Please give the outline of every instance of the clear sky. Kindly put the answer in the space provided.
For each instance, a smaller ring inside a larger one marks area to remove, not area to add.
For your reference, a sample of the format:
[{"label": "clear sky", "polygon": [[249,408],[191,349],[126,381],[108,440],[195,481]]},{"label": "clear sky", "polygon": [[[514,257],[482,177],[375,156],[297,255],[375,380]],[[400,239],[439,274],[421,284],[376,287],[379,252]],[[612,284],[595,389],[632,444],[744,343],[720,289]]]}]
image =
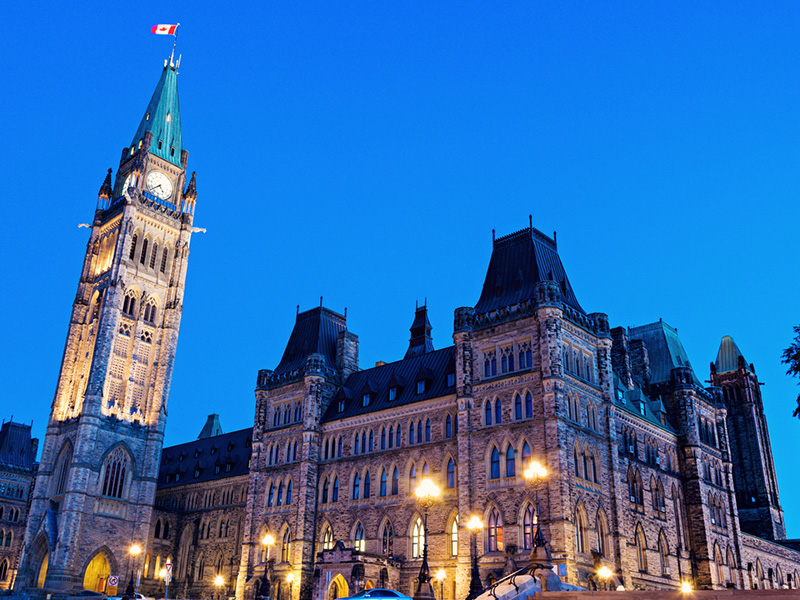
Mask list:
[{"label": "clear sky", "polygon": [[797,390],[779,359],[800,319],[797,240],[800,217],[800,6],[795,2],[236,2],[30,2],[5,5],[6,28],[0,42],[2,134],[2,254],[6,284],[0,299],[7,340],[0,363],[3,417],[34,423],[34,434],[43,437],[88,233],[76,225],[91,221],[100,183],[131,140],[171,48],[171,38],[150,35],[152,24],[181,22],[177,47],[183,56],[179,79],[184,143],[199,180],[195,224],[209,233],[194,235],[167,432],[168,444],[195,439],[208,413],[219,412],[225,431],[251,426],[257,369],[276,367],[294,321],[296,306],[348,309],[348,327],[360,336],[362,367],[403,357],[416,300],[428,300],[436,348],[451,344],[453,309],[477,302],[491,251],[492,227],[501,235],[533,224],[544,232],[558,231],[559,251],[583,308],[608,313],[613,326],[644,324],[662,318],[677,328],[700,378],[706,380],[722,335],[731,334],[761,378],[789,536],[800,537],[800,490],[796,462],[800,421],[790,418]]}]

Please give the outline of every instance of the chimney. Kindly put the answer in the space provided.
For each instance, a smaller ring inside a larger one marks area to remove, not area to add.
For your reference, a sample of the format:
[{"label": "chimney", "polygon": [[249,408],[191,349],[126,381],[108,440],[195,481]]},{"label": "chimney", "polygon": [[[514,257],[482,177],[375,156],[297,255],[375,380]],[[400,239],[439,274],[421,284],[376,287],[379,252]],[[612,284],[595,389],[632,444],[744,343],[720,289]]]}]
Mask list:
[{"label": "chimney", "polygon": [[643,340],[632,340],[630,343],[630,354],[631,374],[634,381],[645,390],[649,384],[650,376],[650,368],[648,350]]},{"label": "chimney", "polygon": [[610,331],[613,342],[611,352],[612,367],[619,377],[623,385],[629,388],[633,388],[633,383],[631,375],[631,362],[630,358],[628,337],[624,327],[616,327]]}]

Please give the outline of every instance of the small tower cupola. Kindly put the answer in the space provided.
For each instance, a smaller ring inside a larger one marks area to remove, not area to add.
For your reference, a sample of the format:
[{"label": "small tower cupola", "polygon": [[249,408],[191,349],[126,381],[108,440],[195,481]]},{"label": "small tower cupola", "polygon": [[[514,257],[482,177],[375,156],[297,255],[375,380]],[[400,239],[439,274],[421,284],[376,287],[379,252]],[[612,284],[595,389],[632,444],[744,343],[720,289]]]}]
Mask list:
[{"label": "small tower cupola", "polygon": [[109,168],[105,178],[98,193],[98,202],[97,209],[103,209],[107,208],[113,195],[112,180],[111,174],[113,169]]},{"label": "small tower cupola", "polygon": [[432,327],[428,318],[426,303],[422,307],[416,306],[415,317],[410,330],[411,335],[408,349],[405,355],[406,358],[425,354],[434,350],[431,334]]},{"label": "small tower cupola", "polygon": [[193,214],[194,212],[195,204],[197,196],[196,185],[196,172],[193,171],[188,185],[183,194],[183,212],[186,213]]}]

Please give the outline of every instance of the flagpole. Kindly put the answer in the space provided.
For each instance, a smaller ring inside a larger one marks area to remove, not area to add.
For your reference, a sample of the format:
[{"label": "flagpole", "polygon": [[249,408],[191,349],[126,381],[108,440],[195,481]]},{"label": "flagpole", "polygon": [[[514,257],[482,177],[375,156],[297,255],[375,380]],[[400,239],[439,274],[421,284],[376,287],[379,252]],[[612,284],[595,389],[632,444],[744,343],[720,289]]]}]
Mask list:
[{"label": "flagpole", "polygon": [[176,48],[177,40],[178,28],[180,24],[181,23],[177,23],[175,27],[174,38],[172,53],[170,59],[170,64],[173,64],[174,54]]}]

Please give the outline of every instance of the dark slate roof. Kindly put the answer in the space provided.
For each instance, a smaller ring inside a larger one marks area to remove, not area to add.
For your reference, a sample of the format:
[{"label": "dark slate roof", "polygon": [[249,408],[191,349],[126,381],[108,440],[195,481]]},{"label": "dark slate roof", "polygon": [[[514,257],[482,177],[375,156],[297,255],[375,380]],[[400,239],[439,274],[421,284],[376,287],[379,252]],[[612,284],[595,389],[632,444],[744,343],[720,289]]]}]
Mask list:
[{"label": "dark slate roof", "polygon": [[208,415],[207,420],[198,437],[199,439],[217,436],[223,434],[218,414],[215,413]]},{"label": "dark slate roof", "polygon": [[310,310],[297,314],[296,321],[282,358],[272,375],[277,376],[297,370],[302,370],[305,366],[307,357],[311,354],[321,354],[326,358],[329,367],[333,368],[336,363],[336,344],[338,335],[340,331],[346,330],[346,317],[321,306]]},{"label": "dark slate roof", "polygon": [[[666,411],[660,397],[654,400],[646,395],[639,385],[634,382],[633,388],[629,388],[624,384],[616,371],[613,372],[613,383],[615,390],[615,403],[631,413],[642,419],[674,433],[675,430],[666,417]],[[664,414],[664,420],[662,423],[661,414]]]},{"label": "dark slate roof", "polygon": [[[657,322],[642,326],[628,328],[628,335],[630,340],[639,339],[643,341],[647,347],[650,365],[650,382],[655,384],[669,381],[672,369],[679,366],[687,366],[691,368],[691,364],[676,330],[662,320]],[[692,368],[693,379],[696,386],[704,387]]]},{"label": "dark slate roof", "polygon": [[[721,341],[717,356],[715,363],[716,371],[719,373],[734,371],[738,370],[738,357],[744,356],[731,336],[724,336]],[[746,359],[743,364],[748,365]]]},{"label": "dark slate roof", "polygon": [[[162,452],[157,487],[163,489],[188,484],[222,479],[248,473],[251,450],[252,427],[216,436],[203,438],[190,442],[164,448]],[[195,470],[199,470],[199,474],[195,478]],[[227,465],[231,466],[226,470]]]},{"label": "dark slate roof", "polygon": [[0,463],[28,469],[34,467],[36,463],[36,453],[39,441],[31,438],[31,426],[10,421],[2,424],[0,428]]},{"label": "dark slate roof", "polygon": [[[450,346],[439,350],[411,357],[351,374],[330,404],[323,417],[322,422],[327,422],[339,419],[370,413],[443,396],[455,392],[455,386],[447,387],[447,373],[455,373],[455,346]],[[421,378],[426,380],[425,392],[421,394],[416,393],[417,383]],[[398,387],[396,399],[389,402],[389,389],[394,386]],[[363,407],[363,396],[366,392],[371,395],[368,407]],[[339,399],[345,401],[344,411],[338,412]]]},{"label": "dark slate roof", "polygon": [[405,358],[434,351],[431,335],[432,327],[428,318],[427,305],[421,307],[417,307],[415,313],[415,317],[410,329],[411,336],[409,342],[409,347],[406,353]]},{"label": "dark slate roof", "polygon": [[515,305],[520,302],[533,299],[536,283],[547,280],[553,280],[560,284],[565,303],[581,313],[586,314],[579,304],[570,283],[558,253],[555,240],[532,227],[498,238],[493,243],[493,251],[480,298],[475,307],[476,312],[483,313],[503,307]]}]

